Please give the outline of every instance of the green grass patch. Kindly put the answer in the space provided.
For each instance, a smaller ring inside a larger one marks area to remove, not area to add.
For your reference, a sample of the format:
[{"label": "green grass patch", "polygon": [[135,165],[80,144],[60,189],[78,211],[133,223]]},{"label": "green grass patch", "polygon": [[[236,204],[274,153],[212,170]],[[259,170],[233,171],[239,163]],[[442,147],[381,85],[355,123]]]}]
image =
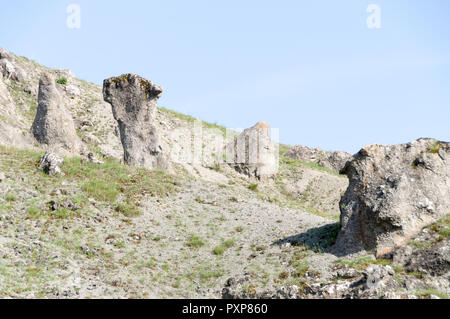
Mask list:
[{"label": "green grass patch", "polygon": [[115,209],[116,211],[128,217],[140,216],[141,212],[137,206],[133,203],[125,202],[123,203],[118,203]]},{"label": "green grass patch", "polygon": [[374,257],[370,256],[364,256],[366,257],[361,257],[355,260],[347,260],[339,259],[335,262],[343,266],[347,266],[351,268],[354,268],[358,270],[363,270],[367,268],[368,266],[373,265],[389,265],[393,262],[391,260],[379,259],[375,259]]},{"label": "green grass patch", "polygon": [[[448,215],[429,226],[426,227],[431,230],[433,232],[439,235],[438,239],[437,240],[438,242],[443,240],[449,237],[450,233],[450,214],[448,214]],[[414,244],[415,240],[410,243]]]},{"label": "green grass patch", "polygon": [[192,234],[188,239],[186,243],[186,246],[197,249],[205,245],[205,240],[199,236]]},{"label": "green grass patch", "polygon": [[40,209],[38,207],[34,206],[31,206],[26,209],[26,213],[28,216],[28,218],[35,219],[39,218],[40,217],[42,213]]},{"label": "green grass patch", "polygon": [[429,147],[428,152],[431,153],[438,153],[440,149],[440,146],[441,148],[440,142],[436,141]]},{"label": "green grass patch", "polygon": [[420,290],[416,292],[416,295],[422,297],[429,297],[432,295],[439,297],[441,299],[450,299],[450,295],[436,290]]},{"label": "green grass patch", "polygon": [[342,177],[346,177],[342,175],[341,175],[337,172],[331,169],[324,167],[321,166],[316,163],[312,162],[308,162],[283,156],[280,159],[280,164],[295,168],[296,167],[304,167],[308,168],[327,173],[333,175]]},{"label": "green grass patch", "polygon": [[16,196],[11,194],[8,194],[5,196],[5,200],[9,202],[14,202],[18,199],[17,198]]},{"label": "green grass patch", "polygon": [[150,171],[144,168],[135,167],[123,165],[115,160],[109,159],[105,159],[105,163],[101,165],[86,162],[82,162],[80,158],[67,159],[62,169],[68,178],[76,180],[86,180],[82,187],[88,196],[92,196],[98,200],[111,203],[121,194],[131,202],[145,195],[149,195],[159,197],[164,197],[175,191],[178,184],[177,178],[163,171],[155,170]]},{"label": "green grass patch", "polygon": [[229,239],[225,241],[221,244],[222,245],[216,246],[213,250],[213,252],[214,254],[219,256],[224,254],[224,253],[227,249],[233,247],[235,243],[235,240],[233,239]]}]

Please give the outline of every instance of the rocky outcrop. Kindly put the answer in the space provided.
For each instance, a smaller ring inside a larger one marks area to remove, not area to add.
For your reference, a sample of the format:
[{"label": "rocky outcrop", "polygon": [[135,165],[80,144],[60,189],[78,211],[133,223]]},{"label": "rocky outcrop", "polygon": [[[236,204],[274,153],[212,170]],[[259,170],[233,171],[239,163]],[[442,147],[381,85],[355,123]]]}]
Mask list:
[{"label": "rocky outcrop", "polygon": [[435,277],[440,276],[447,277],[450,272],[450,215],[449,215],[430,226],[425,228],[406,245],[396,249],[383,258],[393,259],[393,265],[402,267],[406,272],[424,275],[429,275]]},{"label": "rocky outcrop", "polygon": [[50,151],[47,151],[41,158],[40,160],[39,167],[44,170],[47,174],[52,175],[56,175],[61,174],[61,167],[64,161],[63,158],[60,157],[54,153]]},{"label": "rocky outcrop", "polygon": [[265,122],[258,122],[256,125],[250,128],[246,129],[231,142],[226,146],[226,159],[228,164],[235,168],[235,170],[250,177],[254,177],[259,179],[272,176],[278,172],[278,152],[275,145],[271,140],[269,133],[269,125]]},{"label": "rocky outcrop", "polygon": [[37,112],[31,129],[35,138],[40,144],[45,146],[54,150],[63,150],[72,153],[79,153],[82,149],[82,144],[76,133],[74,122],[70,114],[66,108],[63,99],[56,86],[54,78],[48,73],[44,72],[41,76],[39,83],[38,105]]},{"label": "rocky outcrop", "polygon": [[119,77],[113,77],[104,81],[103,90],[104,100],[111,104],[114,117],[118,123],[120,132],[120,136],[124,151],[124,162],[130,165],[140,166],[152,169],[156,168],[163,169],[167,167],[167,161],[163,152],[158,132],[155,124],[156,118],[157,102],[162,93],[162,88],[154,84],[150,81],[134,74],[126,74]]},{"label": "rocky outcrop", "polygon": [[340,278],[340,280],[325,284],[321,283],[304,281],[301,286],[294,285],[288,286],[282,286],[278,288],[270,288],[257,291],[256,289],[250,290],[243,288],[250,286],[251,280],[251,276],[248,274],[229,278],[226,283],[222,291],[222,298],[225,299],[360,299],[375,298],[388,292],[399,288],[399,284],[394,280],[394,270],[389,266],[373,265],[362,271],[358,271],[354,269],[349,269],[345,272],[339,270],[336,278]]},{"label": "rocky outcrop", "polygon": [[382,255],[405,243],[425,226],[441,218],[450,212],[450,144],[432,139],[420,139],[411,143],[391,146],[374,145],[363,148],[345,167],[341,172],[349,176],[350,184],[340,203],[341,215],[340,220],[341,226],[334,252],[341,255],[358,252],[362,250],[374,250],[377,255]]},{"label": "rocky outcrop", "polygon": [[0,72],[5,80],[7,80],[11,79],[15,81],[23,81],[25,78],[25,73],[18,67],[13,64],[13,59],[12,55],[2,48],[0,48]]},{"label": "rocky outcrop", "polygon": [[338,172],[345,166],[346,162],[352,158],[350,154],[342,151],[328,152],[322,150],[318,148],[311,148],[304,146],[300,145],[296,145],[283,155],[291,158],[301,160],[306,162],[315,163],[321,166]]}]

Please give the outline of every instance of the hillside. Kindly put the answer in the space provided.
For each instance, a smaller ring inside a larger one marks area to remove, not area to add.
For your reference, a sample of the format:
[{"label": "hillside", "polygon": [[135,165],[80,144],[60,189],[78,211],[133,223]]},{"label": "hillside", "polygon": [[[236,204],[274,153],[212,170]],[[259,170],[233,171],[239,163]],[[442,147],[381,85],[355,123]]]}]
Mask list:
[{"label": "hillside", "polygon": [[[217,157],[217,151],[241,134],[162,107],[156,109],[155,129],[161,138],[162,149],[168,152],[189,148],[195,138],[189,132],[193,125],[202,131],[201,151],[187,161],[174,161],[171,155],[167,169],[150,169],[126,165],[118,126],[109,103],[104,101],[102,87],[77,79],[69,70],[52,70],[27,59],[2,50],[0,56],[8,66],[0,77],[0,250],[0,297],[27,298],[277,298],[388,298],[447,297],[450,292],[448,272],[426,273],[406,268],[394,258],[377,258],[369,251],[342,257],[330,250],[339,233],[340,201],[349,185],[348,177],[315,162],[284,155],[292,149],[289,145],[276,144],[279,167],[275,175],[261,179],[243,174]],[[39,160],[47,149],[35,141],[31,129],[38,107],[39,79],[44,71],[56,78],[56,87],[75,125],[76,133],[82,144],[81,152],[66,149],[58,155],[63,156],[62,174],[50,176],[39,167]],[[431,248],[448,238],[448,216],[433,224],[436,235],[444,238],[425,238],[423,234],[411,240],[412,249]],[[380,280],[390,280],[382,289],[368,292],[362,288],[373,267],[389,273]],[[362,283],[354,289],[349,287],[354,281]],[[93,154],[95,161],[89,161],[89,153]],[[349,294],[338,294],[340,288]]]}]

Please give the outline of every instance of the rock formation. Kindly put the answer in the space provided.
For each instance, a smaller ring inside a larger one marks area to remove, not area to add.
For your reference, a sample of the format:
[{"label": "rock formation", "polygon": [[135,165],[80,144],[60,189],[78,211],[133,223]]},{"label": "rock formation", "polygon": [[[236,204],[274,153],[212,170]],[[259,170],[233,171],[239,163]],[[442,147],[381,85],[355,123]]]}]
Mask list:
[{"label": "rock formation", "polygon": [[301,161],[316,163],[321,166],[338,172],[345,166],[346,162],[352,158],[350,154],[342,151],[328,152],[322,150],[318,148],[311,148],[304,146],[300,145],[296,145],[283,155],[294,159],[303,160]]},{"label": "rock formation", "polygon": [[226,157],[227,163],[234,167],[238,172],[252,177],[260,178],[271,176],[277,173],[278,169],[278,152],[274,144],[271,140],[269,134],[269,125],[265,122],[258,122],[256,125],[245,130],[226,146]]},{"label": "rock formation", "polygon": [[341,229],[334,250],[339,254],[346,254],[366,250],[373,250],[379,255],[385,254],[397,247],[404,244],[423,227],[441,218],[450,212],[450,143],[442,142],[431,139],[420,139],[411,143],[391,146],[374,145],[363,148],[345,167],[341,172],[349,176],[350,184],[340,203],[341,215],[340,219]]},{"label": "rock formation", "polygon": [[37,112],[31,130],[36,140],[41,144],[52,149],[59,150],[64,150],[73,153],[78,153],[82,150],[82,145],[80,140],[76,133],[74,122],[70,114],[66,108],[63,100],[56,86],[55,81],[49,73],[44,72],[41,76],[39,83],[38,105]]},{"label": "rock formation", "polygon": [[15,81],[22,81],[25,79],[25,75],[23,71],[12,63],[13,59],[12,55],[2,48],[0,48],[0,72],[5,80],[11,79]]},{"label": "rock formation", "polygon": [[156,119],[157,102],[162,93],[162,88],[154,84],[150,81],[134,74],[126,74],[119,77],[113,77],[104,81],[103,90],[104,100],[111,104],[114,117],[119,124],[120,136],[124,151],[124,162],[130,165],[145,167],[151,169],[158,168],[162,169],[167,167],[167,161],[163,153],[155,123]]},{"label": "rock formation", "polygon": [[44,170],[47,174],[52,175],[56,175],[61,174],[61,167],[64,161],[63,158],[60,157],[54,153],[50,151],[47,151],[41,158],[40,160],[39,167]]}]

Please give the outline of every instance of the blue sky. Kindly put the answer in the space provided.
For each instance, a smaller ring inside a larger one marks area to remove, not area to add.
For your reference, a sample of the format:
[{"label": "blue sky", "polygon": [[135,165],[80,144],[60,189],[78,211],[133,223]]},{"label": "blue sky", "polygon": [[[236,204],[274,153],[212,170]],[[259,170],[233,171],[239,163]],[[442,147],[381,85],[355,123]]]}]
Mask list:
[{"label": "blue sky", "polygon": [[[450,0],[387,0],[233,1],[134,1],[15,1],[3,2],[0,14],[0,47],[53,68],[69,69],[82,79],[101,84],[104,78],[130,72],[139,74],[163,86],[165,90],[159,105],[233,128],[246,128],[263,119],[279,130],[280,141],[289,144],[299,144],[331,150],[358,151],[362,146],[375,143],[388,144],[407,142],[423,136],[450,141]],[[75,2],[81,7],[81,29],[68,29],[66,7]],[[365,21],[369,15],[365,10],[371,2],[381,7],[381,29],[369,29]]]}]

